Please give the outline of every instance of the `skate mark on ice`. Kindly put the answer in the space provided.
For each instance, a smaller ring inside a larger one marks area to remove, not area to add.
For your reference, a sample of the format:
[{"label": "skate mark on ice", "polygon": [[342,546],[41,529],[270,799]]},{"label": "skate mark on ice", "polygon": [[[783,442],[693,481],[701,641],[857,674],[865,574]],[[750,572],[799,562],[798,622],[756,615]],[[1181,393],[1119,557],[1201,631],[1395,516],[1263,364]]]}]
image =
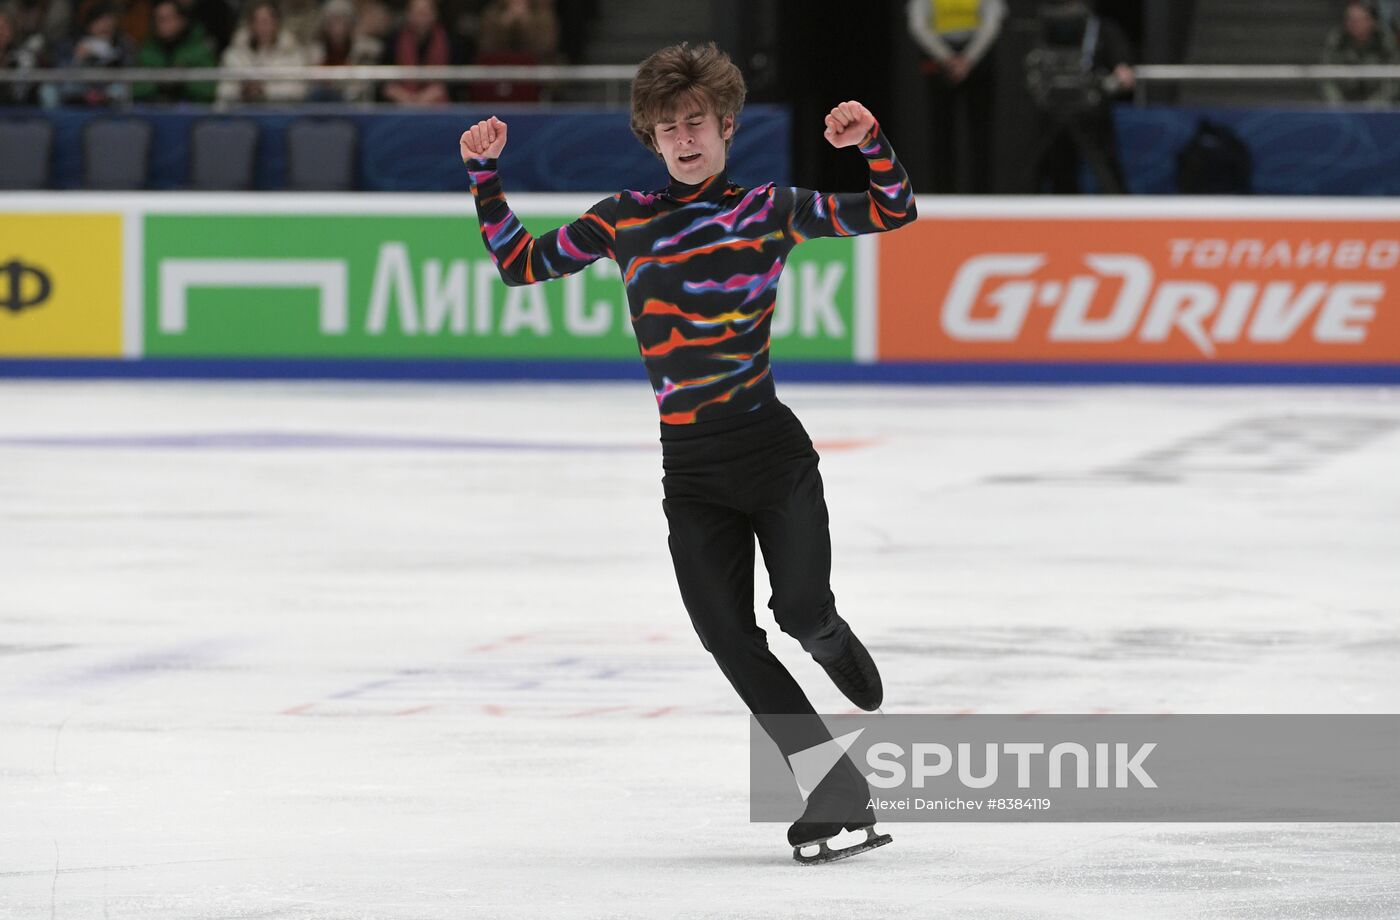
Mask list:
[{"label": "skate mark on ice", "polygon": [[88,665],[53,681],[53,685],[98,685],[172,672],[211,670],[233,650],[249,643],[241,638],[206,640],[163,648],[138,651],[109,658],[104,661]]},{"label": "skate mark on ice", "polygon": [[986,477],[983,482],[999,484],[1028,484],[1053,482],[1101,484],[1107,482],[1146,484],[1172,484],[1224,478],[1295,474],[1312,470],[1337,457],[1360,450],[1400,429],[1400,419],[1382,416],[1315,415],[1253,417],[1240,420],[1202,434],[1191,436],[1128,460],[1080,473],[1042,473],[1010,474]]},{"label": "skate mark on ice", "polygon": [[[1379,637],[1338,631],[1323,632],[1294,629],[1197,629],[1156,627],[1092,630],[1045,626],[966,628],[909,626],[887,630],[869,643],[872,651],[894,658],[909,656],[925,661],[938,658],[965,661],[1012,658],[1056,658],[1080,661],[1175,660],[1186,658],[1197,661],[1228,662],[1256,659],[1262,655],[1328,647],[1344,649],[1359,641],[1369,645]],[[1383,640],[1400,642],[1400,630],[1392,630]]]},{"label": "skate mark on ice", "polygon": [[[495,716],[614,717],[655,719],[742,711],[713,679],[709,661],[690,646],[663,632],[639,633],[619,639],[600,638],[596,633],[513,633],[475,645],[447,665],[405,667],[373,674],[315,700],[302,700],[278,710],[281,715],[311,717],[373,717],[423,713],[472,712]],[[658,697],[685,700],[686,704],[658,705]],[[720,701],[724,706],[706,706],[706,699]],[[699,694],[686,691],[689,686],[704,687]]]}]

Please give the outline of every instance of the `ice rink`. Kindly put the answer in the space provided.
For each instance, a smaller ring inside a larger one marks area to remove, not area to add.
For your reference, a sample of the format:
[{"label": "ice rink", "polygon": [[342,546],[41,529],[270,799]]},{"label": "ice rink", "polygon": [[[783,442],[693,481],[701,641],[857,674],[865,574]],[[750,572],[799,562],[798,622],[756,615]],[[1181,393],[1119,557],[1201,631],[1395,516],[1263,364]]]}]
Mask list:
[{"label": "ice rink", "polygon": [[[748,823],[748,724],[736,697],[694,636],[675,587],[665,542],[655,410],[646,384],[4,382],[0,399],[0,917],[168,920],[516,918],[1393,918],[1400,915],[1400,826],[1389,824],[885,824],[894,845],[829,867],[795,866],[781,825]],[[1396,713],[1400,703],[1400,390],[1377,388],[1016,388],[804,386],[782,382],[778,389],[818,443],[832,520],[837,604],[881,664],[888,712]],[[848,710],[821,670],[775,627],[759,593],[760,625],[823,712]]]}]

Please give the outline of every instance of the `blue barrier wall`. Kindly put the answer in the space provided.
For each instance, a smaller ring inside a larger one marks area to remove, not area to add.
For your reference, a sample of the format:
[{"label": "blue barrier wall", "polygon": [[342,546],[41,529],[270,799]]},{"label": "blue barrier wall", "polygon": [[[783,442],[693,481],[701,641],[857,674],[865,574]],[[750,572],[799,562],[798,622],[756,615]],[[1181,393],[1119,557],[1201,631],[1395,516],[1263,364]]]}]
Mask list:
[{"label": "blue barrier wall", "polygon": [[1131,194],[1170,194],[1176,192],[1176,155],[1195,133],[1199,120],[1205,117],[1234,129],[1251,149],[1255,163],[1254,192],[1261,195],[1377,196],[1400,195],[1400,112],[1370,111],[1200,108],[1157,106],[1138,108],[1123,105],[1115,111],[1121,156]]},{"label": "blue barrier wall", "polygon": [[[559,192],[627,188],[649,190],[666,184],[665,167],[632,136],[627,112],[600,109],[524,110],[454,106],[429,111],[320,109],[264,110],[220,117],[205,107],[133,108],[130,114],[151,121],[153,133],[150,189],[163,190],[185,188],[189,176],[190,130],[196,120],[212,117],[253,118],[261,127],[255,176],[256,189],[278,189],[284,186],[286,170],[285,133],[289,123],[300,117],[334,117],[352,120],[359,129],[359,188],[371,191],[466,191],[469,185],[456,151],[463,128],[494,113],[508,122],[510,133],[508,159],[503,160],[503,173],[511,191]],[[755,105],[745,108],[730,156],[730,176],[740,184],[755,185],[770,181],[790,185],[790,114],[781,106]],[[112,111],[0,109],[0,117],[45,118],[55,126],[52,187],[62,189],[80,188],[82,183],[82,127],[96,118],[113,117]]]}]

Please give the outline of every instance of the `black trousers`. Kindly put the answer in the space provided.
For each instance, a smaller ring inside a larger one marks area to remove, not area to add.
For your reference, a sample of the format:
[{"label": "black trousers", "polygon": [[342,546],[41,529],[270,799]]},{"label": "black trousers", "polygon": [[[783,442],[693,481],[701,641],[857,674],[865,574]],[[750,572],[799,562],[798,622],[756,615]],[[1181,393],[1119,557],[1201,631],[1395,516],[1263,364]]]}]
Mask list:
[{"label": "black trousers", "polygon": [[[755,540],[761,551],[773,592],[768,604],[778,625],[818,661],[836,659],[849,641],[849,627],[837,612],[830,584],[831,553],[828,518],[817,454],[803,426],[787,406],[775,401],[742,415],[694,425],[662,426],[664,508],[669,526],[669,545],[683,602],[701,641],[750,710],[756,714],[815,714],[815,710],[794,678],[768,648],[766,632],[757,625],[754,608]],[[816,718],[810,720],[782,720],[785,731],[769,733],[786,755],[831,737]]]}]

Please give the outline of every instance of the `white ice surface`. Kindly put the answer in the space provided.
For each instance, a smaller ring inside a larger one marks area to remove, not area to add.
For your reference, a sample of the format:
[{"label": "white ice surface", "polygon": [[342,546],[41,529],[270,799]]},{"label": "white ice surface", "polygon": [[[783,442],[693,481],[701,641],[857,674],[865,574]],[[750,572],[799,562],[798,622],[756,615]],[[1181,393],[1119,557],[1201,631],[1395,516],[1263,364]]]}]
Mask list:
[{"label": "white ice surface", "polygon": [[[11,382],[0,383],[0,917],[158,920],[676,917],[1389,918],[1400,916],[1400,826],[1387,824],[893,824],[894,845],[845,863],[810,870],[792,864],[780,825],[747,822],[747,723],[736,698],[693,635],[672,580],[661,507],[654,409],[645,385]],[[1287,389],[809,387],[779,388],[819,444],[832,520],[838,605],[882,665],[889,712],[1400,712],[1400,392],[1373,388]],[[842,699],[792,640],[770,627],[770,642],[823,711],[846,711]],[[120,438],[225,434],[179,443]],[[308,435],[378,439],[335,446]]]}]

